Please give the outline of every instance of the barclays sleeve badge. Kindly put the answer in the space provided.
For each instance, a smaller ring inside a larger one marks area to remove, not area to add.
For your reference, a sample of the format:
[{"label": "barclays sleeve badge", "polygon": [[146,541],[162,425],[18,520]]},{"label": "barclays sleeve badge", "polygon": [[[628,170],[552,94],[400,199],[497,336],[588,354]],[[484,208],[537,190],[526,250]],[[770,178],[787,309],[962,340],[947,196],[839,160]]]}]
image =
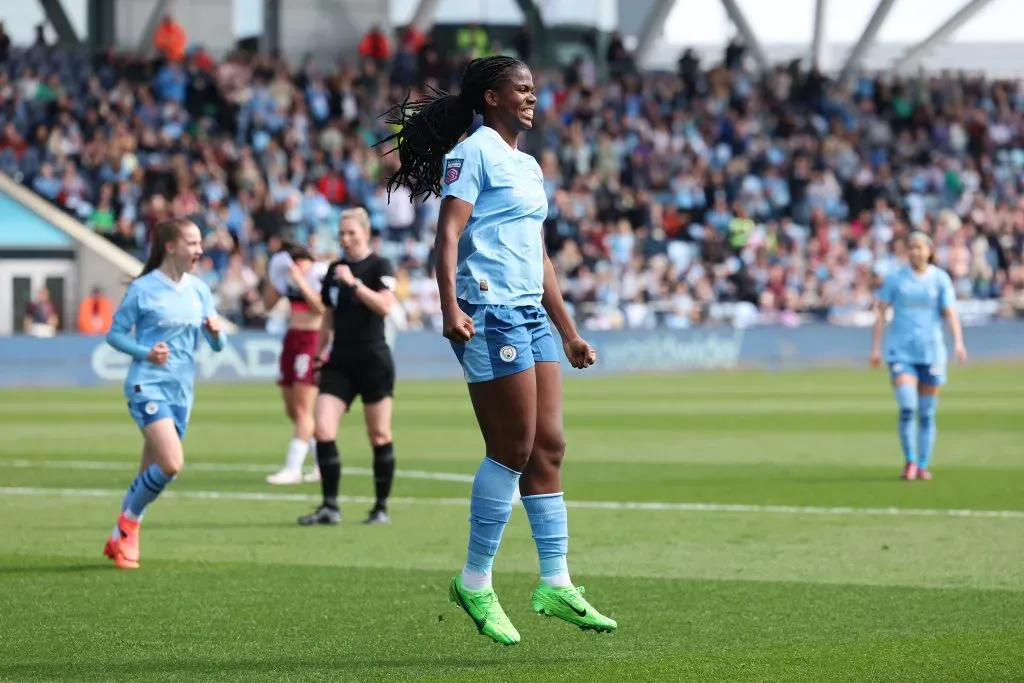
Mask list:
[{"label": "barclays sleeve badge", "polygon": [[461,174],[461,170],[463,166],[464,159],[457,158],[447,159],[446,164],[444,178],[446,184],[451,184],[458,180]]}]

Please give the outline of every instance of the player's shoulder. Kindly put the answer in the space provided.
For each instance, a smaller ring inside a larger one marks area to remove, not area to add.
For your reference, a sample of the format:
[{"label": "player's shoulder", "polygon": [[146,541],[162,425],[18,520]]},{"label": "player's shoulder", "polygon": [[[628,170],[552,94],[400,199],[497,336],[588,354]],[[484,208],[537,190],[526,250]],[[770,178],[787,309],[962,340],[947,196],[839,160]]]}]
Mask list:
[{"label": "player's shoulder", "polygon": [[890,271],[886,278],[889,282],[899,282],[906,279],[911,271],[910,267],[907,265],[900,265]]},{"label": "player's shoulder", "polygon": [[156,270],[140,275],[129,282],[126,289],[126,296],[139,296],[149,291],[153,291],[160,282],[159,282]]},{"label": "player's shoulder", "polygon": [[448,155],[449,158],[463,158],[485,156],[493,151],[493,139],[485,130],[482,126],[457,144]]},{"label": "player's shoulder", "polygon": [[952,285],[952,279],[949,273],[945,269],[935,265],[930,266],[932,276],[935,280],[944,285],[948,284]]},{"label": "player's shoulder", "polygon": [[206,281],[199,277],[189,273],[186,273],[184,277],[186,278],[188,286],[205,298],[212,298],[212,291],[209,285]]}]

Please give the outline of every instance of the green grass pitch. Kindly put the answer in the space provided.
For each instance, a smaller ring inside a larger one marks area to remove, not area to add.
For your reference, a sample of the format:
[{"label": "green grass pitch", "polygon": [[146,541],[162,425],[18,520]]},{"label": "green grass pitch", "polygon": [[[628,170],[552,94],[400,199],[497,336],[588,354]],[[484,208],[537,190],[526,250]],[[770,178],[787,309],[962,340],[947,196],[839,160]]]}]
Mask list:
[{"label": "green grass pitch", "polygon": [[185,471],[145,516],[141,571],[117,572],[100,553],[137,459],[140,441],[117,389],[0,391],[0,681],[419,681],[1024,681],[1024,366],[955,368],[939,407],[934,481],[902,483],[894,403],[882,372],[742,373],[567,380],[565,417],[569,444],[564,476],[570,511],[570,570],[596,606],[619,621],[617,634],[596,636],[530,613],[537,559],[524,512],[517,506],[496,562],[495,585],[524,642],[504,649],[477,635],[469,619],[446,601],[446,583],[464,561],[470,478],[483,452],[463,384],[400,382],[394,425],[399,470],[390,527],[361,527],[371,493],[370,456],[359,407],[341,425],[345,521],[337,528],[299,528],[294,520],[316,504],[317,485],[271,488],[262,478],[280,464],[290,433],[274,386],[201,386],[188,439]]}]

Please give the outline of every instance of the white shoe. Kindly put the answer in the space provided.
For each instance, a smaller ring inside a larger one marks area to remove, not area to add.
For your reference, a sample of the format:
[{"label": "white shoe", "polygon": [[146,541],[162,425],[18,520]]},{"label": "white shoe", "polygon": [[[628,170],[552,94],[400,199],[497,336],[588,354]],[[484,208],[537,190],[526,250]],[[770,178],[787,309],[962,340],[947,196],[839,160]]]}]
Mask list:
[{"label": "white shoe", "polygon": [[302,480],[307,483],[317,483],[321,481],[321,475],[318,467],[314,467],[305,473]]},{"label": "white shoe", "polygon": [[292,485],[302,483],[303,479],[301,469],[283,468],[275,473],[266,477],[266,483],[273,485]]}]

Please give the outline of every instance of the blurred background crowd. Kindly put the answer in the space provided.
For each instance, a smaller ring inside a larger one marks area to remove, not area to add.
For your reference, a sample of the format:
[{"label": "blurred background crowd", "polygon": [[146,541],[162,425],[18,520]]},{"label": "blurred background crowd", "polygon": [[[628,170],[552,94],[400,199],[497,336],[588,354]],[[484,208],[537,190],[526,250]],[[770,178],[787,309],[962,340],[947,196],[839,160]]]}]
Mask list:
[{"label": "blurred background crowd", "polygon": [[[905,79],[865,76],[843,85],[793,63],[758,77],[737,41],[715,60],[686,50],[675,73],[637,73],[623,44],[614,38],[609,48],[610,78],[598,80],[594,65],[580,58],[563,70],[534,73],[539,101],[535,126],[522,143],[543,167],[550,203],[546,239],[566,297],[585,330],[823,322],[867,326],[878,280],[902,261],[904,235],[922,229],[935,240],[937,263],[953,275],[965,323],[1024,314],[1024,93],[1019,84],[953,75]],[[93,58],[45,45],[15,46],[0,36],[0,169],[128,252],[144,257],[153,224],[168,216],[191,216],[204,232],[206,254],[198,274],[213,286],[221,313],[242,327],[279,330],[287,311],[264,309],[259,292],[268,256],[286,239],[309,243],[324,260],[337,255],[337,216],[345,207],[364,206],[372,217],[375,248],[393,261],[399,276],[394,324],[401,329],[437,329],[441,322],[431,254],[439,200],[413,203],[404,188],[387,197],[383,181],[398,161],[371,147],[390,131],[379,115],[411,93],[415,99],[428,85],[455,92],[466,60],[497,51],[530,59],[528,34],[507,48],[491,43],[484,28],[467,27],[455,50],[442,52],[429,37],[408,31],[392,37],[372,30],[360,45],[360,58],[326,68],[238,51],[217,62],[200,47],[189,47],[184,29],[168,16],[155,33],[156,57],[122,53]]]}]

